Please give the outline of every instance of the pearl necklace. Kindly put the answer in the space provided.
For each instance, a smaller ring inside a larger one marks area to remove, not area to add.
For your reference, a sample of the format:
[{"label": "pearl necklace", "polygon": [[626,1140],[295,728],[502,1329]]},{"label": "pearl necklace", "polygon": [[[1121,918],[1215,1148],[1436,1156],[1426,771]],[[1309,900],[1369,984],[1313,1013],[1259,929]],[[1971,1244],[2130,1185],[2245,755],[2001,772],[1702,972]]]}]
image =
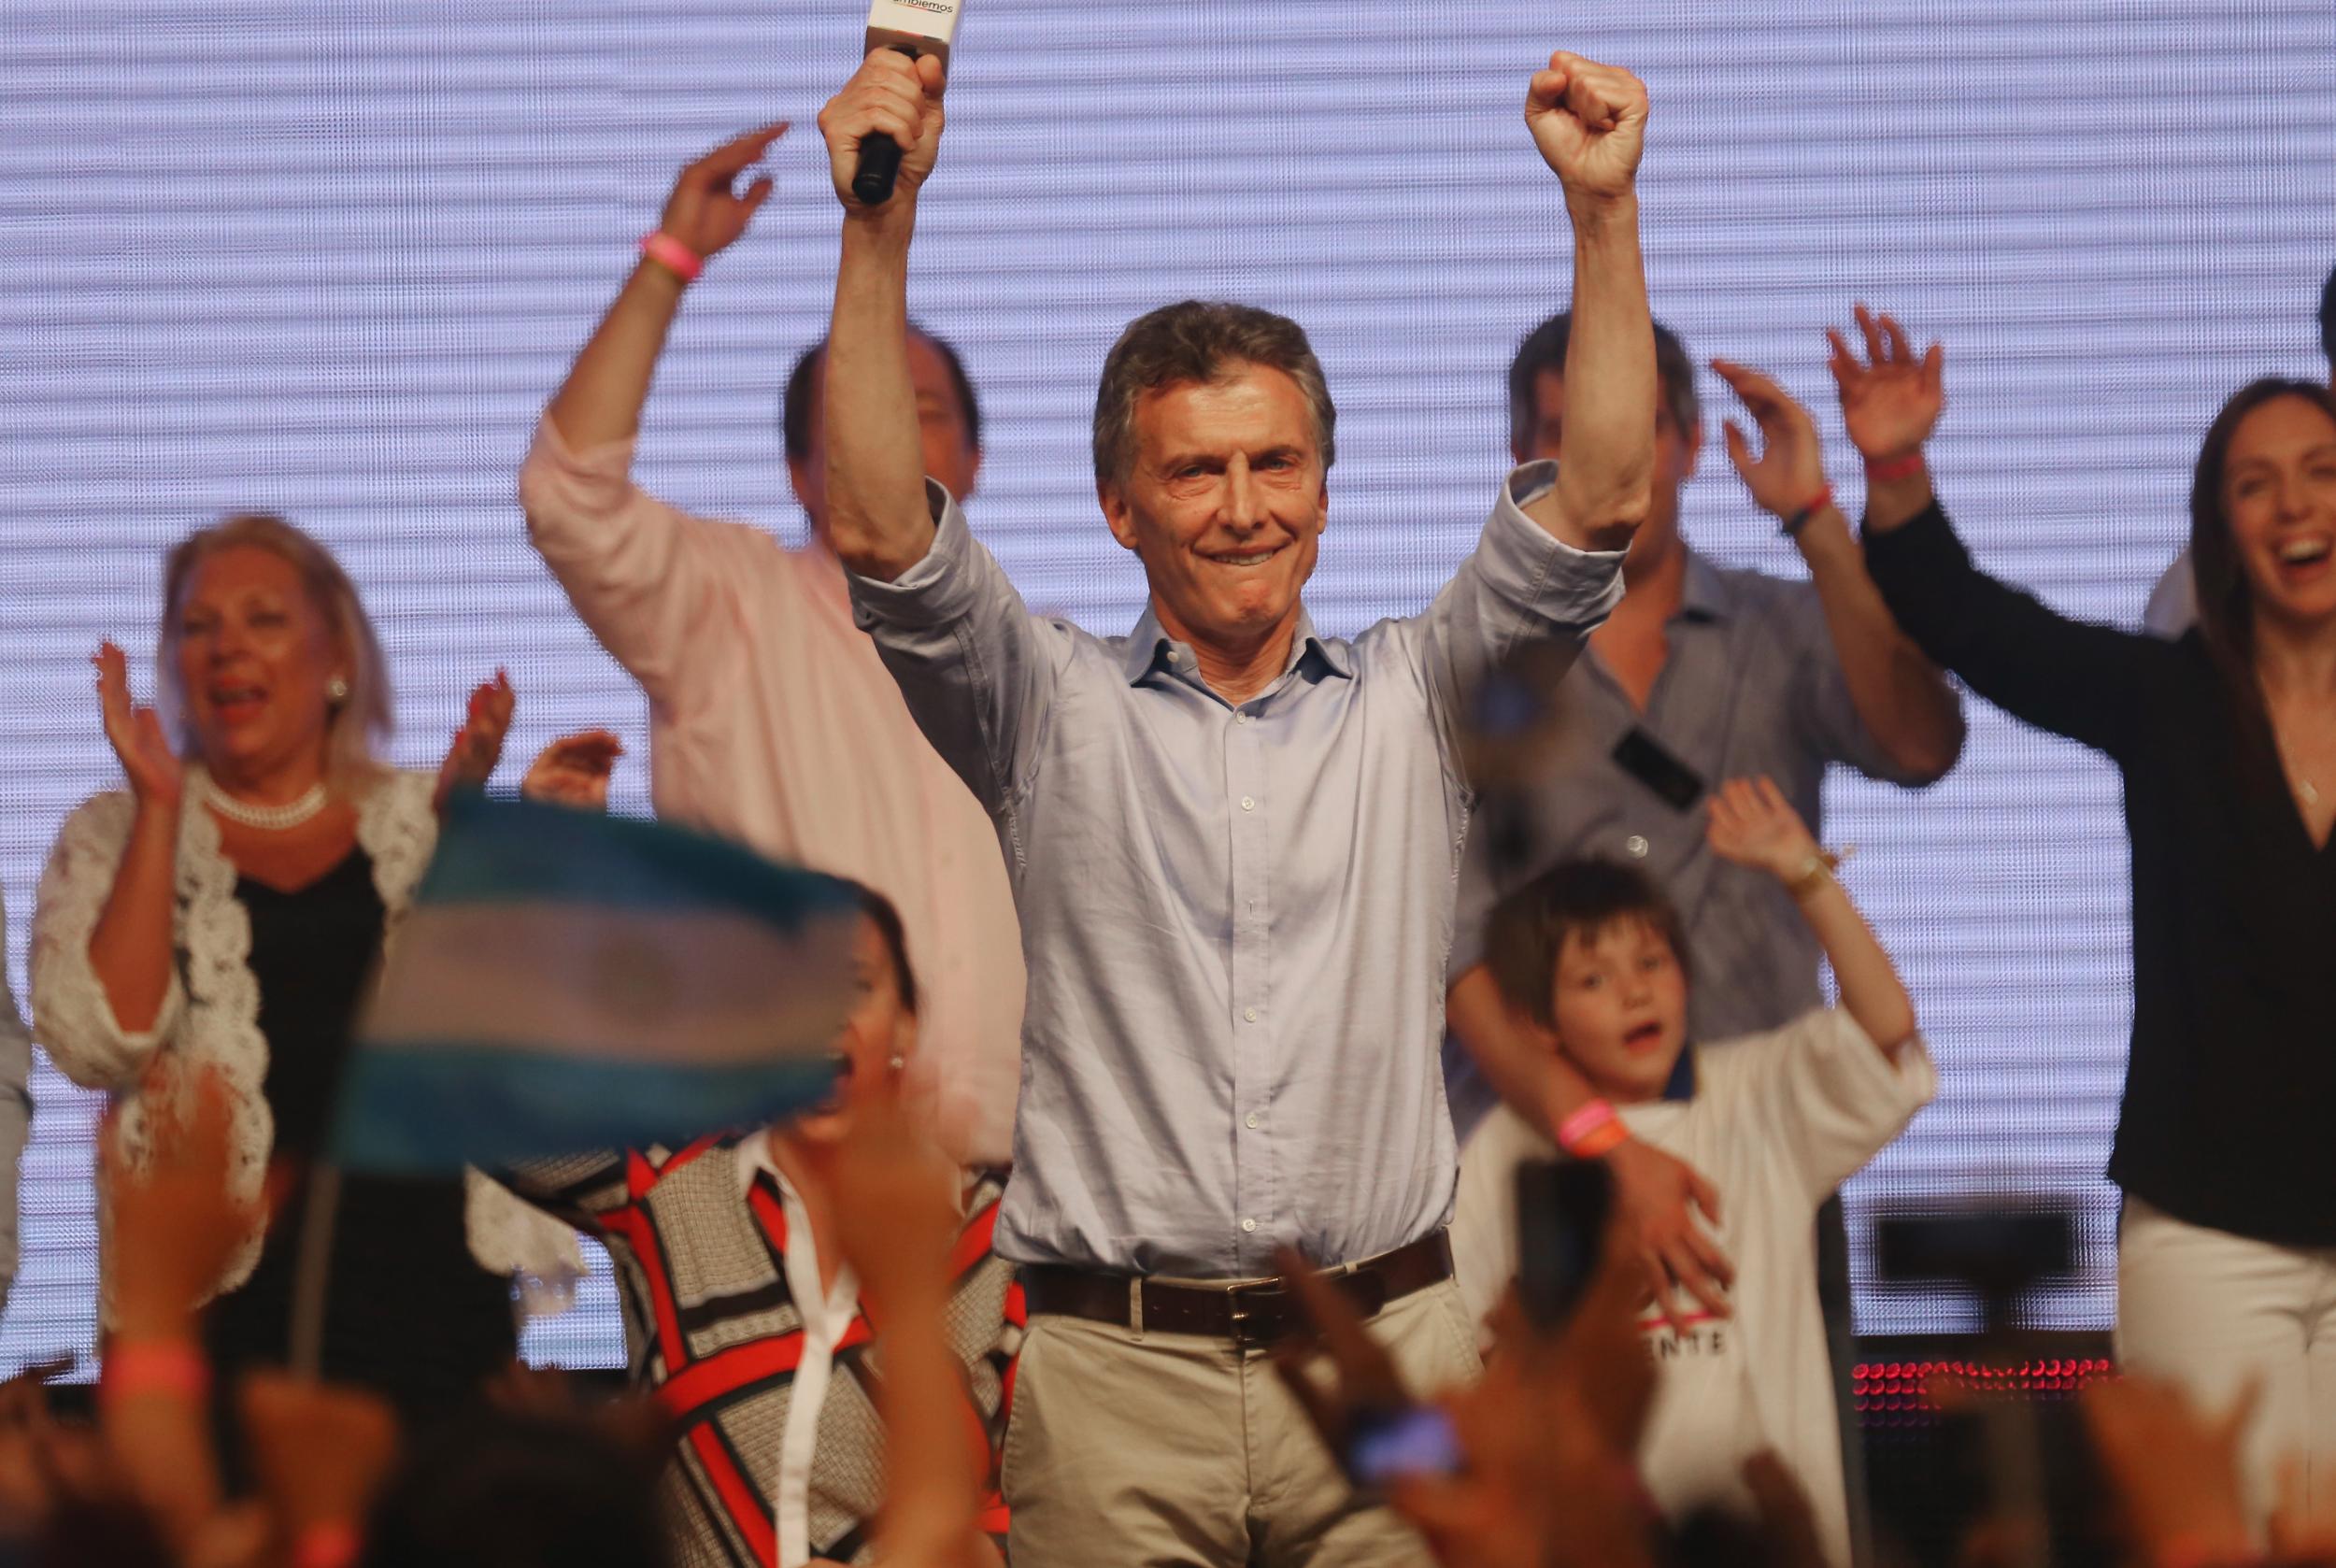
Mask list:
[{"label": "pearl necklace", "polygon": [[329,792],[321,779],[292,802],[275,806],[253,805],[231,796],[207,777],[205,782],[207,804],[221,817],[259,831],[276,832],[288,831],[315,818],[326,805]]}]

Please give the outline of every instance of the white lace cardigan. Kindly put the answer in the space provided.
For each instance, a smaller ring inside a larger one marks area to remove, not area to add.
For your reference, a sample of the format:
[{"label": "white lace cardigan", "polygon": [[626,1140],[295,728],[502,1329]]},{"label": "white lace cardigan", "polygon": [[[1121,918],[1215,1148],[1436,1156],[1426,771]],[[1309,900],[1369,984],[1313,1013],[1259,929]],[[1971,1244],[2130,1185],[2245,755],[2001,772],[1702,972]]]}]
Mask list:
[{"label": "white lace cardigan", "polygon": [[[234,1098],[232,1182],[241,1196],[258,1199],[274,1143],[273,1117],[263,1091],[269,1049],[258,1023],[261,994],[248,962],[251,939],[248,912],[235,894],[239,873],[224,856],[217,820],[204,806],[199,777],[189,777],[176,859],[174,932],[177,959],[161,1010],[149,1031],[122,1030],[89,957],[90,940],[108,898],[135,813],[133,796],[120,790],[93,796],[65,819],[39,884],[28,964],[36,1035],[59,1069],[77,1085],[109,1091],[118,1106],[121,1147],[134,1167],[150,1157],[139,1078],[158,1052],[168,1051],[183,1065],[209,1065],[222,1074]],[[484,1268],[519,1276],[530,1311],[557,1311],[584,1267],[575,1234],[473,1170],[468,1175],[466,1216],[470,1250]],[[375,885],[385,909],[384,943],[392,940],[435,844],[433,780],[425,776],[387,770],[358,802],[357,839],[371,860]],[[245,1282],[257,1261],[264,1235],[256,1230],[213,1289],[216,1295]],[[101,1232],[107,1229],[108,1205],[101,1192]],[[110,1322],[109,1291],[102,1312]]]}]

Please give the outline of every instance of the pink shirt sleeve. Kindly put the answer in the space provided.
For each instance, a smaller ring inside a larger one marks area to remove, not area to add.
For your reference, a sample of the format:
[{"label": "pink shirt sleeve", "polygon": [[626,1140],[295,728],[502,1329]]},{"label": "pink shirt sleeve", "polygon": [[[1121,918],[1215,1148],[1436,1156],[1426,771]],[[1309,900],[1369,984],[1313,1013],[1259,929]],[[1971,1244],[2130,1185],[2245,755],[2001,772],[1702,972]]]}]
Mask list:
[{"label": "pink shirt sleeve", "polygon": [[725,596],[726,579],[719,563],[719,526],[660,501],[634,484],[630,473],[634,442],[616,441],[580,451],[571,449],[546,416],[520,473],[519,492],[533,542],[585,623],[655,703],[674,707],[688,681],[693,650],[705,649],[708,640],[691,634],[705,627]]}]

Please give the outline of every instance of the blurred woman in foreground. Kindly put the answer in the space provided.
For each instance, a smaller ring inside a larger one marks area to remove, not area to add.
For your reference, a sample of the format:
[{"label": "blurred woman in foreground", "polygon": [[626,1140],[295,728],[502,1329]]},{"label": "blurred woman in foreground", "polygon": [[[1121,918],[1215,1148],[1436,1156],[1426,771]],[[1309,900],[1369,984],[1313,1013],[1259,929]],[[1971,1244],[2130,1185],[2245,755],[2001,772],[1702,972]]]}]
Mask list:
[{"label": "blurred woman in foreground", "polygon": [[[255,513],[196,531],[169,555],[156,662],[162,711],[133,706],[123,652],[108,642],[94,657],[104,723],[127,785],[88,800],[64,822],[40,885],[29,970],[38,1036],[69,1078],[115,1096],[121,1157],[143,1162],[150,1101],[181,1094],[194,1069],[215,1073],[233,1106],[231,1187],[247,1203],[267,1190],[277,1212],[251,1233],[218,1281],[207,1325],[211,1357],[222,1372],[286,1359],[297,1246],[307,1207],[306,1170],[319,1153],[363,988],[434,847],[437,802],[455,785],[482,782],[498,757],[513,698],[505,679],[482,686],[437,777],[399,772],[375,759],[392,715],[389,681],[376,634],[349,578],[323,547],[282,519]],[[339,1185],[320,1369],[325,1376],[381,1389],[415,1418],[459,1408],[516,1350],[510,1274],[547,1277],[574,1265],[573,1242],[485,1183],[350,1176]],[[112,1276],[138,1260],[107,1258],[100,1323],[112,1325]]]}]

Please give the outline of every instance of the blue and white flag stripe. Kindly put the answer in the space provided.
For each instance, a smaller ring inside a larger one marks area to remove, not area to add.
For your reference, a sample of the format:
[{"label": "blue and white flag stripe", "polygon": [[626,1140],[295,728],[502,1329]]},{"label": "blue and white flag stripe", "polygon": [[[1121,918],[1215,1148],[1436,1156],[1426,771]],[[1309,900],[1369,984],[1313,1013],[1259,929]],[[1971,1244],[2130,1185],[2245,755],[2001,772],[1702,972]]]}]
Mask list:
[{"label": "blue and white flag stripe", "polygon": [[769,862],[737,845],[673,826],[471,795],[449,801],[436,854],[409,913],[392,934],[379,988],[363,1021],[342,1090],[334,1152],[349,1168],[422,1172],[691,1137],[708,1132],[762,1124],[823,1099],[833,1087],[833,1041],[850,1003],[858,891],[849,882]]}]

